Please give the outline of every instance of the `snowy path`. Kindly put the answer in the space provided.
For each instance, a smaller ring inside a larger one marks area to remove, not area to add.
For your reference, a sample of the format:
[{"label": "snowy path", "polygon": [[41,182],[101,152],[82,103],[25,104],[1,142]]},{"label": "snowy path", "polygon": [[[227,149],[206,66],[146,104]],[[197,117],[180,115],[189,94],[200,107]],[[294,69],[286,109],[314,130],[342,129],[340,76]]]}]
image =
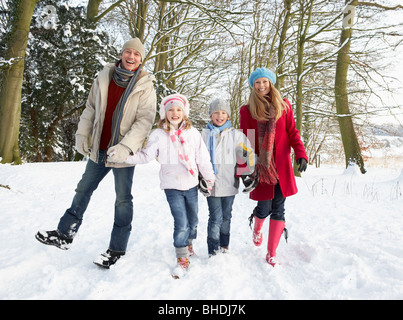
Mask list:
[{"label": "snowy path", "polygon": [[84,170],[85,163],[41,163],[18,166],[0,165],[0,184],[9,186],[11,190],[0,187],[0,242],[0,299],[231,299],[403,299],[403,194],[403,177],[398,169],[370,169],[366,175],[359,174],[355,169],[327,168],[316,169],[312,167],[297,181],[300,192],[286,201],[286,216],[289,233],[288,245],[282,238],[277,254],[282,263],[278,268],[272,268],[264,261],[268,224],[265,224],[264,243],[261,248],[253,247],[247,219],[255,204],[244,194],[237,195],[234,205],[231,232],[230,253],[208,259],[206,237],[208,211],[205,198],[199,194],[199,217],[198,238],[194,243],[198,258],[192,260],[189,274],[181,280],[172,280],[170,272],[175,263],[172,236],[173,221],[163,191],[159,190],[158,164],[154,162],[136,167],[133,191],[135,212],[128,253],[110,270],[101,270],[92,263],[93,259],[107,248],[113,220],[114,191],[112,174],[106,177],[94,194],[79,233],[69,252],[45,246],[35,240],[34,235],[40,229],[54,229],[61,215],[71,202],[75,187]]}]

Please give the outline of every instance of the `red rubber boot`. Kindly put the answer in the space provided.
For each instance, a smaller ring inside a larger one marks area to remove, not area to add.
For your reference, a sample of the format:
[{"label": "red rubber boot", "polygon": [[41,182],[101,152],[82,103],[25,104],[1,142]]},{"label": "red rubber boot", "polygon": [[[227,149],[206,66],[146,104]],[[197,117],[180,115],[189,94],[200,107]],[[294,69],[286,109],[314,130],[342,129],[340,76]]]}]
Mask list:
[{"label": "red rubber boot", "polygon": [[274,220],[270,220],[269,230],[268,247],[267,246],[268,252],[266,258],[267,262],[274,267],[278,262],[276,260],[276,250],[278,246],[280,239],[285,227],[285,223],[284,221]]},{"label": "red rubber boot", "polygon": [[265,219],[261,219],[254,216],[254,221],[253,240],[253,244],[254,242],[255,246],[259,246],[262,244],[263,240],[263,236],[261,230],[263,226]]}]

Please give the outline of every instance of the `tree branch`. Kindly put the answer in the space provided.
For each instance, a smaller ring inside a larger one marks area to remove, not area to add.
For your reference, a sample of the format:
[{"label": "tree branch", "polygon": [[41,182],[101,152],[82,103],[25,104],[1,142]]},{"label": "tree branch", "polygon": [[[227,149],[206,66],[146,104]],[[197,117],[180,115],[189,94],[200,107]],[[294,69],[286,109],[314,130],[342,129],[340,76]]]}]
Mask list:
[{"label": "tree branch", "polygon": [[391,7],[383,5],[376,3],[366,1],[362,1],[357,3],[358,6],[363,6],[374,7],[385,10],[390,10],[403,9],[403,5],[397,5],[393,7]]},{"label": "tree branch", "polygon": [[123,1],[124,0],[118,0],[118,1],[111,5],[110,7],[105,10],[100,14],[94,18],[94,21],[97,22],[101,19],[107,14],[111,11]]}]

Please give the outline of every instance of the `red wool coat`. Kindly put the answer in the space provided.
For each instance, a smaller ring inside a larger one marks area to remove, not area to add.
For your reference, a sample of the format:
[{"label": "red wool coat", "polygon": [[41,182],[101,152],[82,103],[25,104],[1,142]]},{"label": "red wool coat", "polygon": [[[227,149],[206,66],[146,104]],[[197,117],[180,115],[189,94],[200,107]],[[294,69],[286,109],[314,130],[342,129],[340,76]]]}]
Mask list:
[{"label": "red wool coat", "polygon": [[[297,129],[290,102],[286,99],[284,99],[288,106],[287,110],[283,114],[276,123],[275,138],[275,143],[273,155],[275,158],[275,163],[278,175],[279,182],[283,197],[287,197],[298,193],[291,160],[291,147],[294,149],[295,159],[304,158],[308,161],[305,149],[298,130]],[[245,104],[240,110],[240,128],[249,139],[257,155],[259,155],[259,148],[257,130],[257,120],[253,119],[248,108]],[[274,185],[265,184],[260,182],[256,188],[250,194],[251,200],[262,201],[274,198]]]}]

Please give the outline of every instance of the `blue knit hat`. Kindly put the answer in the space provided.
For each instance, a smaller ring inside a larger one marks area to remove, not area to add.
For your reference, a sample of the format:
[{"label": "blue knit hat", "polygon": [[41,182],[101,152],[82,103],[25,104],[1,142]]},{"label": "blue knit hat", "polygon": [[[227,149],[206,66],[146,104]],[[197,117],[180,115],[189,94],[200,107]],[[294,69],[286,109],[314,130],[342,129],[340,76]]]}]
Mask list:
[{"label": "blue knit hat", "polygon": [[252,88],[254,87],[254,83],[256,80],[256,79],[264,77],[265,78],[269,79],[273,84],[273,86],[276,82],[276,75],[270,70],[266,68],[258,68],[252,72],[248,80],[250,87]]}]

